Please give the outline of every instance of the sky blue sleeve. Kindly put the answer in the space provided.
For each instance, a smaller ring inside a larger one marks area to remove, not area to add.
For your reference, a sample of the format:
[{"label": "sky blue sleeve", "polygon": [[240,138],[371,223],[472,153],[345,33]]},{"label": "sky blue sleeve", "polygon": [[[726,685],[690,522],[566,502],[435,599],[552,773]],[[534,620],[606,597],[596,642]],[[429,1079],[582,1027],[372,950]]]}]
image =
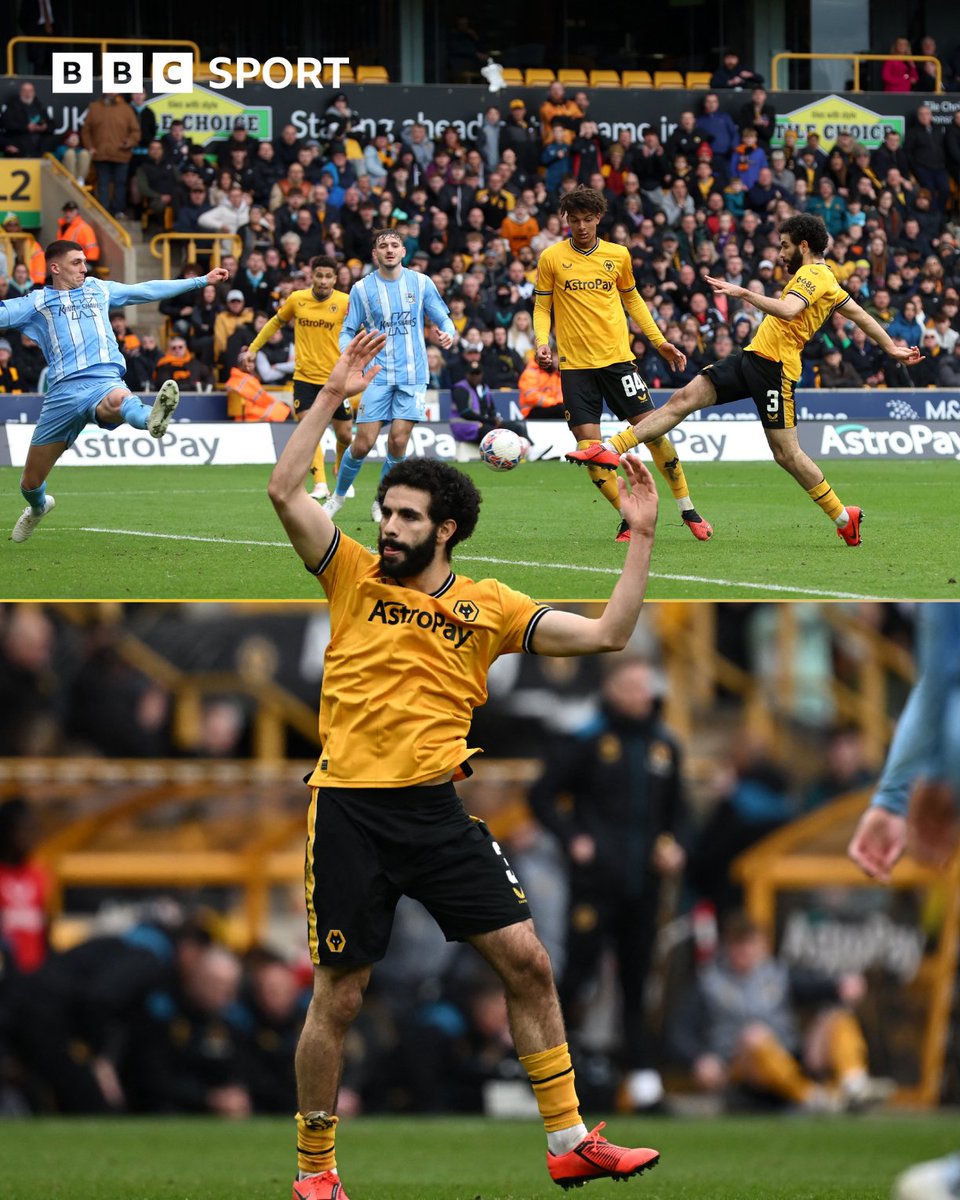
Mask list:
[{"label": "sky blue sleeve", "polygon": [[359,296],[359,284],[350,289],[348,309],[338,339],[341,352],[359,331],[363,320],[363,311]]},{"label": "sky blue sleeve", "polygon": [[207,284],[206,275],[195,278],[172,280],[153,280],[138,284],[126,284],[108,280],[103,281],[109,293],[111,307],[122,307],[127,304],[137,304],[168,299],[188,291],[200,289]]},{"label": "sky blue sleeve", "polygon": [[960,615],[955,605],[931,604],[923,607],[917,657],[920,676],[909,698],[898,723],[872,804],[906,816],[910,791],[919,777],[942,779],[955,773],[959,735],[953,727],[960,691]]},{"label": "sky blue sleeve", "polygon": [[427,316],[444,332],[454,337],[456,331],[448,309],[432,280],[426,277],[424,289],[424,310]]},{"label": "sky blue sleeve", "polygon": [[35,314],[36,310],[33,300],[27,297],[21,297],[0,302],[0,328],[23,328],[28,322],[31,316]]}]

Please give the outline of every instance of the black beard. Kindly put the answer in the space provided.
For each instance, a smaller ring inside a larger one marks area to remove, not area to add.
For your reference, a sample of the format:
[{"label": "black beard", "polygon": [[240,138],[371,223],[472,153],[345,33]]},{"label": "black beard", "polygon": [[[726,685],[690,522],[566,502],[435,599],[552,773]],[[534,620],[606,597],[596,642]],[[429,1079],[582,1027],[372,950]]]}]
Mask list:
[{"label": "black beard", "polygon": [[795,274],[803,264],[802,252],[798,249],[796,249],[788,262],[788,268],[791,275]]},{"label": "black beard", "polygon": [[[380,554],[380,569],[382,574],[393,579],[409,578],[418,575],[432,564],[435,552],[435,543],[429,539],[411,547],[392,541],[385,541],[381,536],[378,540],[378,547]],[[384,547],[388,545],[393,549],[402,550],[402,557],[387,562],[383,556]]]}]

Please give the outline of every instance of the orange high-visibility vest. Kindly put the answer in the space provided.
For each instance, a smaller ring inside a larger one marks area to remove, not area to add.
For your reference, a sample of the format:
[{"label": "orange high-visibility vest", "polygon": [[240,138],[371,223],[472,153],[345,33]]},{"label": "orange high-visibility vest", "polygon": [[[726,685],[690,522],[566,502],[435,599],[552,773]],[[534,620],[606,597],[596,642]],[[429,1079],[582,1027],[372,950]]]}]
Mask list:
[{"label": "orange high-visibility vest", "polygon": [[256,377],[237,368],[232,368],[226,384],[227,396],[227,412],[229,417],[243,421],[265,421],[281,422],[291,418],[291,409],[286,403],[267,391]]}]

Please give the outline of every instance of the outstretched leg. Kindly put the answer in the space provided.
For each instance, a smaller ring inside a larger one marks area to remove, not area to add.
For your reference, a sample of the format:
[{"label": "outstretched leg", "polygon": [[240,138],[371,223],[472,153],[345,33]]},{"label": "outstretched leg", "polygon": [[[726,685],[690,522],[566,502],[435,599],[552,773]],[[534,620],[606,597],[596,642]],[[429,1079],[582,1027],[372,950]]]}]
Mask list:
[{"label": "outstretched leg", "polygon": [[20,483],[21,493],[27,504],[17,521],[11,534],[11,540],[17,543],[25,542],[33,533],[44,516],[55,507],[55,497],[46,493],[46,480],[56,462],[67,447],[67,442],[60,441],[41,445],[31,445],[28,450]]}]

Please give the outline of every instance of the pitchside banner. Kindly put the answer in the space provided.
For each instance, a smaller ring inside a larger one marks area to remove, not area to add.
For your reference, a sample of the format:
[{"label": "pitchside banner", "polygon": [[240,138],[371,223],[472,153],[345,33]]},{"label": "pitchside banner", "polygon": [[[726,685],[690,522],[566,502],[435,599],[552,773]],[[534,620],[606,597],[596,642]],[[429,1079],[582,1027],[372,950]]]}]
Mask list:
[{"label": "pitchside banner", "polygon": [[[188,90],[155,96],[149,103],[157,119],[159,135],[166,132],[175,118],[184,121],[189,139],[204,145],[227,138],[237,118],[243,118],[252,137],[274,139],[286,123],[293,124],[299,137],[319,138],[321,116],[334,89],[290,86],[278,89],[255,85],[219,90],[194,82]],[[511,98],[523,98],[531,115],[536,116],[546,94],[544,89],[511,88],[495,93],[477,86],[408,86],[399,85],[345,86],[350,104],[360,115],[357,136],[372,137],[379,125],[395,137],[415,121],[426,125],[428,139],[439,137],[447,126],[453,126],[463,138],[475,138],[491,103],[506,115]],[[834,94],[791,92],[770,95],[778,119],[772,145],[780,145],[787,130],[793,130],[802,142],[810,132],[818,132],[822,146],[831,146],[841,130],[849,130],[870,149],[880,145],[888,128],[904,133],[908,115],[914,112],[921,97],[882,93]],[[625,129],[636,139],[650,126],[665,140],[684,109],[699,106],[700,94],[683,91],[609,88],[590,90],[590,115],[603,135],[615,139]],[[39,100],[53,113],[53,134],[58,138],[83,119],[89,103],[100,95],[99,81],[69,94],[53,93],[50,78],[34,77]],[[950,124],[960,107],[960,96],[923,94],[922,100],[931,106],[936,124]],[[721,107],[733,112],[743,105],[744,92],[719,91]]]},{"label": "pitchside banner", "polygon": [[[173,465],[208,466],[247,464],[271,466],[296,427],[291,423],[177,423],[159,440],[125,426],[112,433],[90,426],[60,460],[62,466],[154,466]],[[822,422],[800,425],[800,444],[815,459],[960,459],[960,422]],[[754,422],[681,423],[670,435],[684,462],[730,462],[769,461],[770,453],[761,424]],[[475,447],[455,441],[446,422],[423,422],[412,430],[409,452],[415,456],[464,461],[477,458]],[[576,443],[563,421],[529,421],[527,426],[532,443],[529,461],[559,461]],[[0,425],[0,466],[23,466],[35,425],[31,424]],[[336,448],[334,434],[328,429],[321,440],[328,462],[333,460]],[[369,457],[381,461],[386,455],[387,435],[382,433]],[[622,421],[603,421],[602,436],[608,437],[622,427]],[[640,455],[649,457],[644,447]]]}]

